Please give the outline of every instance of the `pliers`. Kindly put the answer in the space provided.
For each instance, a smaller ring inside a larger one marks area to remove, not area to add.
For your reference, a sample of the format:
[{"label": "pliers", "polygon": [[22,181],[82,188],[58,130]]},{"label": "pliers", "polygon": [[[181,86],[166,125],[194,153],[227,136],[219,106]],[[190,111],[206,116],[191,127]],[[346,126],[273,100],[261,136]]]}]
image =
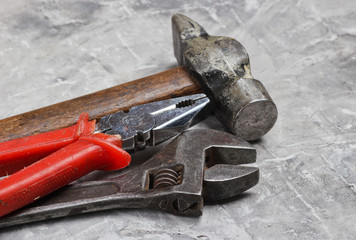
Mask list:
[{"label": "pliers", "polygon": [[144,149],[147,145],[152,146],[159,144],[171,138],[190,127],[198,118],[210,112],[209,99],[203,94],[194,95],[150,103],[132,107],[128,112],[119,112],[105,116],[98,121],[90,121],[87,113],[81,114],[76,125],[62,129],[0,143],[0,177],[4,176],[0,181],[0,217],[5,215],[34,201],[66,185],[95,170],[115,170],[123,168],[129,165],[131,158],[128,152],[132,152]]}]

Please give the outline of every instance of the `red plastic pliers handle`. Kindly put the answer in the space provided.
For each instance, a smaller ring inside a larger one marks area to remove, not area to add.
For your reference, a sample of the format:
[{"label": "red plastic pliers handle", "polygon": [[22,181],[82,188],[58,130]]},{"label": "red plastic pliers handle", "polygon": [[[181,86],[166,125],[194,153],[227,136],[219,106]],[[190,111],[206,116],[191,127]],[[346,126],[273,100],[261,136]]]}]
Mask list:
[{"label": "red plastic pliers handle", "polygon": [[0,217],[20,208],[62,187],[95,170],[115,170],[123,168],[129,165],[131,158],[129,154],[122,149],[122,141],[120,136],[108,135],[101,133],[93,134],[95,130],[95,121],[88,121],[89,117],[88,113],[83,113],[79,118],[78,123],[71,127],[0,143],[0,176],[4,176],[11,175],[0,180]]}]

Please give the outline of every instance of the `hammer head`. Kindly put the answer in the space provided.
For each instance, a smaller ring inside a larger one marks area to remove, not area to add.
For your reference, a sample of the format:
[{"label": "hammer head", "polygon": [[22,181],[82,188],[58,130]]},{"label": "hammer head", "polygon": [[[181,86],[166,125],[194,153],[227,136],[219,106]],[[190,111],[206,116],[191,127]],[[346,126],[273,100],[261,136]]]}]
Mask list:
[{"label": "hammer head", "polygon": [[172,19],[174,50],[179,65],[183,65],[193,72],[197,77],[203,89],[214,105],[215,114],[220,121],[224,124],[236,135],[246,140],[254,140],[259,138],[268,132],[273,126],[277,118],[277,108],[262,83],[252,77],[250,69],[249,57],[245,49],[239,42],[232,38],[216,36],[210,36],[198,23],[183,15],[179,14],[175,14]]}]

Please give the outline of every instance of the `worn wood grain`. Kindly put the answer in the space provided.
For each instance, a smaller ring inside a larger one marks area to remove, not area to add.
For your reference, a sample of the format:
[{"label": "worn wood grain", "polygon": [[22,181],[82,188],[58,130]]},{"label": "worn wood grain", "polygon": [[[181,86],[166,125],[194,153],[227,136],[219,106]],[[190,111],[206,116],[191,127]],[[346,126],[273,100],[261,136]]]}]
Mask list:
[{"label": "worn wood grain", "polygon": [[178,67],[163,72],[110,88],[69,100],[28,112],[0,120],[0,142],[39,133],[67,127],[76,123],[79,115],[83,112],[88,112],[91,119],[97,119],[120,110],[127,110],[132,106],[195,93],[201,92],[200,87],[196,80],[191,76],[187,70],[182,67]]}]

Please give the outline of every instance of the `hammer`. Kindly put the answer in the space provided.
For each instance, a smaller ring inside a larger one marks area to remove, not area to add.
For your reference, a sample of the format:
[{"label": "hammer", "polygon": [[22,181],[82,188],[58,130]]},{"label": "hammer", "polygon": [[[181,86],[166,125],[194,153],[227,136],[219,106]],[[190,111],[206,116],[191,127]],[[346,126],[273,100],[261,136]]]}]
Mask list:
[{"label": "hammer", "polygon": [[135,105],[196,93],[204,91],[214,104],[215,114],[219,120],[235,134],[246,140],[258,139],[271,129],[277,119],[277,108],[261,82],[252,78],[250,70],[248,54],[241,44],[233,38],[209,36],[201,25],[181,14],[177,14],[172,17],[174,52],[179,64],[183,66],[127,83],[70,100],[0,120],[0,142],[11,140],[17,138],[67,127],[75,124],[80,113],[88,112],[92,120],[122,110],[126,110]]}]

